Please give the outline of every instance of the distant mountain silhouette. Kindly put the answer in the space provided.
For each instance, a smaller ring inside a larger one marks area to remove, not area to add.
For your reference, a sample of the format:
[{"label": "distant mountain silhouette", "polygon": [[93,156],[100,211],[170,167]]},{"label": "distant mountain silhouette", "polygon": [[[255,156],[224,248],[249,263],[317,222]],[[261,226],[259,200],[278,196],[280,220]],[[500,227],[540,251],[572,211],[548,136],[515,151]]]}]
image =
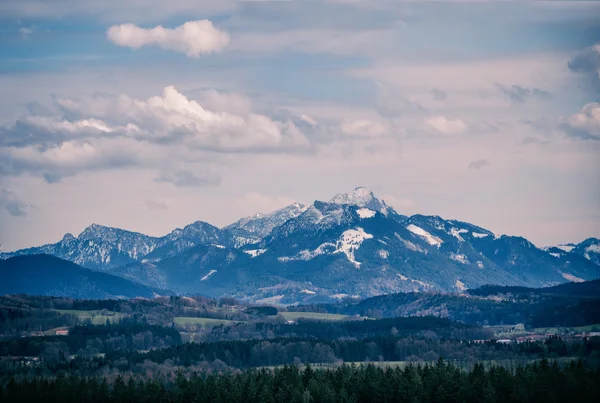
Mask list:
[{"label": "distant mountain silhouette", "polygon": [[136,283],[120,277],[84,268],[73,263],[50,255],[29,255],[13,257],[0,262],[0,294],[21,294],[61,296],[75,298],[97,299],[127,297],[125,298],[142,297],[152,298],[155,293],[150,287]]}]

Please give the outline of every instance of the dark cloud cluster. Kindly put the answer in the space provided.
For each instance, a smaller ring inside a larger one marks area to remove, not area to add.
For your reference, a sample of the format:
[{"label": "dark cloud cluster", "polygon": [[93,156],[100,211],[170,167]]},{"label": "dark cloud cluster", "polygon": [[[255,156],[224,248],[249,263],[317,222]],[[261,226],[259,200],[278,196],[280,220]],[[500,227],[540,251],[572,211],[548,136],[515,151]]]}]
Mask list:
[{"label": "dark cloud cluster", "polygon": [[447,96],[447,93],[443,91],[436,88],[435,88],[431,90],[431,93],[433,98],[438,101],[442,101],[446,100]]},{"label": "dark cloud cluster", "polygon": [[503,85],[499,83],[495,83],[496,88],[504,95],[508,97],[513,103],[518,104],[524,103],[530,99],[548,100],[553,98],[553,94],[545,90],[537,88],[528,88],[518,85],[513,85],[509,87]]},{"label": "dark cloud cluster", "polygon": [[200,172],[191,172],[187,170],[178,170],[174,172],[162,173],[155,181],[158,183],[169,183],[177,187],[192,187],[215,186],[221,182],[221,178],[217,175],[207,170]]},{"label": "dark cloud cluster", "polygon": [[7,189],[0,189],[0,206],[4,209],[11,215],[16,217],[20,216],[24,216],[27,214],[26,210],[28,206],[22,201],[11,191]]},{"label": "dark cloud cluster", "polygon": [[417,103],[412,101],[404,96],[400,90],[391,85],[381,82],[377,82],[377,100],[376,109],[380,116],[388,118],[397,118],[409,115],[426,113],[427,111],[424,107]]},{"label": "dark cloud cluster", "polygon": [[573,57],[568,63],[568,67],[571,72],[582,75],[589,83],[590,87],[597,91],[600,91],[600,43],[591,47],[585,49]]},{"label": "dark cloud cluster", "polygon": [[469,169],[478,171],[486,167],[487,167],[491,164],[489,160],[483,159],[479,159],[469,163],[467,168]]}]

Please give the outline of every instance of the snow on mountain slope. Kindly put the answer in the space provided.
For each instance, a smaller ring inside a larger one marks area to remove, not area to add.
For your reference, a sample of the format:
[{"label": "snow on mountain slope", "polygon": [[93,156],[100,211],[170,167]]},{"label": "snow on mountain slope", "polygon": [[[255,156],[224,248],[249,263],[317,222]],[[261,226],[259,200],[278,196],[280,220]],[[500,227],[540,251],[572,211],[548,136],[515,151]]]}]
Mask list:
[{"label": "snow on mountain slope", "polygon": [[218,228],[206,223],[198,221],[181,229],[177,229],[163,237],[153,237],[139,233],[95,224],[90,225],[76,237],[67,233],[59,243],[45,245],[3,254],[3,258],[20,255],[49,254],[75,263],[87,268],[98,270],[104,270],[125,265],[139,261],[158,261],[178,254],[186,249],[199,244],[216,243],[223,240],[223,236]]},{"label": "snow on mountain slope", "polygon": [[438,246],[438,247],[444,242],[439,238],[434,236],[429,233],[421,228],[413,224],[409,224],[406,228],[411,232],[421,237],[427,241],[430,245]]},{"label": "snow on mountain slope", "polygon": [[172,257],[177,255],[192,247],[199,245],[220,245],[223,243],[227,244],[229,241],[226,235],[218,228],[205,222],[197,221],[186,226],[182,229],[178,228],[160,239],[160,246],[143,257],[143,261],[149,261],[154,262]]},{"label": "snow on mountain slope", "polygon": [[222,229],[199,221],[158,238],[119,229],[94,225],[85,229],[78,237],[68,234],[58,243],[0,255],[48,253],[96,269],[105,270],[140,283],[181,292],[214,296],[229,295],[252,300],[276,297],[287,303],[331,300],[340,295],[363,297],[395,292],[432,290],[461,291],[485,284],[539,286],[600,278],[600,241],[593,237],[579,244],[541,250],[524,238],[512,236],[497,236],[489,230],[459,220],[446,220],[438,216],[415,215],[408,217],[400,215],[365,188],[356,188],[352,192],[338,194],[328,202],[316,201],[309,206],[296,203],[274,212],[244,218]]},{"label": "snow on mountain slope", "polygon": [[243,218],[223,228],[223,230],[230,234],[234,247],[241,247],[245,245],[258,242],[270,233],[276,227],[291,219],[296,217],[306,210],[306,206],[297,202],[283,208],[267,214],[258,213],[252,216]]},{"label": "snow on mountain slope", "polygon": [[372,235],[365,232],[363,228],[357,227],[356,229],[352,229],[344,231],[337,244],[337,250],[333,253],[344,253],[350,262],[352,262],[358,269],[362,263],[356,261],[355,258],[354,251],[357,250],[365,239],[371,239],[374,237]]},{"label": "snow on mountain slope", "polygon": [[556,247],[566,252],[571,252],[576,246],[577,245],[570,243],[572,244],[567,244],[557,245]]},{"label": "snow on mountain slope", "polygon": [[102,270],[109,267],[114,267],[134,262],[152,251],[161,244],[161,239],[138,233],[115,228],[92,224],[82,231],[78,238],[67,233],[59,243],[45,245],[4,254],[4,258],[12,256],[40,254],[49,254],[70,261],[87,268]]},{"label": "snow on mountain slope", "polygon": [[345,230],[336,242],[325,242],[321,244],[315,249],[311,251],[306,249],[291,257],[285,256],[278,257],[279,262],[286,262],[296,260],[310,260],[320,255],[343,253],[347,258],[356,268],[360,267],[361,263],[355,260],[355,251],[359,249],[364,240],[374,238],[371,234],[366,233],[362,227],[356,227],[358,228]]},{"label": "snow on mountain slope", "polygon": [[365,208],[361,208],[357,210],[358,215],[362,218],[364,219],[373,217],[376,214],[375,211]]},{"label": "snow on mountain slope", "polygon": [[583,256],[588,260],[600,266],[600,239],[596,238],[589,238],[574,247],[571,252]]}]

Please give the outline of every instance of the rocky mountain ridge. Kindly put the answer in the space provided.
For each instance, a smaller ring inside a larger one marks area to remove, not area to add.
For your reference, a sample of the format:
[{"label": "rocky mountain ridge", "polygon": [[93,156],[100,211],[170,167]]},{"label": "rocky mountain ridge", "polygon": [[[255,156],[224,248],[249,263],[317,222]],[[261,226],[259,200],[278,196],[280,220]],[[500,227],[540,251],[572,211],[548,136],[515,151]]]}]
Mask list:
[{"label": "rocky mountain ridge", "polygon": [[599,241],[593,237],[580,244],[539,249],[523,237],[496,235],[491,231],[469,223],[433,216],[415,215],[408,217],[398,213],[366,188],[359,187],[348,193],[338,194],[327,202],[316,201],[309,206],[296,203],[268,214],[258,214],[241,219],[221,229],[200,221],[175,230],[163,237],[155,237],[95,224],[85,229],[78,237],[68,234],[58,243],[0,255],[4,258],[17,255],[50,254],[96,270],[103,270],[140,283],[181,293],[215,296],[228,295],[258,301],[286,303],[328,301],[350,296],[363,297],[399,292],[436,290],[460,292],[486,284],[539,287],[600,278]]}]

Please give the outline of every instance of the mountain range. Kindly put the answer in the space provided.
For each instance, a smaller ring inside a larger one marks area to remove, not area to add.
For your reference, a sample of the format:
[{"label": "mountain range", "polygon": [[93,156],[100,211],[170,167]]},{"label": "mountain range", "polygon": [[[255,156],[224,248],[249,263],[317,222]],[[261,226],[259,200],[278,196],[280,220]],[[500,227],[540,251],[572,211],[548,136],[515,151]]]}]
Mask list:
[{"label": "mountain range", "polygon": [[499,235],[470,223],[433,216],[400,214],[363,186],[348,193],[338,194],[327,202],[317,201],[308,206],[296,203],[268,214],[256,214],[221,228],[199,221],[158,238],[130,231],[93,224],[76,237],[68,233],[57,243],[0,254],[2,259],[23,255],[47,254],[70,261],[84,267],[124,278],[147,286],[183,294],[202,294],[215,297],[226,295],[268,303],[325,302],[348,297],[361,298],[390,293],[433,290],[460,292],[487,284],[514,286],[541,287],[600,278],[600,240],[591,237],[581,243],[539,248],[523,237]]}]

